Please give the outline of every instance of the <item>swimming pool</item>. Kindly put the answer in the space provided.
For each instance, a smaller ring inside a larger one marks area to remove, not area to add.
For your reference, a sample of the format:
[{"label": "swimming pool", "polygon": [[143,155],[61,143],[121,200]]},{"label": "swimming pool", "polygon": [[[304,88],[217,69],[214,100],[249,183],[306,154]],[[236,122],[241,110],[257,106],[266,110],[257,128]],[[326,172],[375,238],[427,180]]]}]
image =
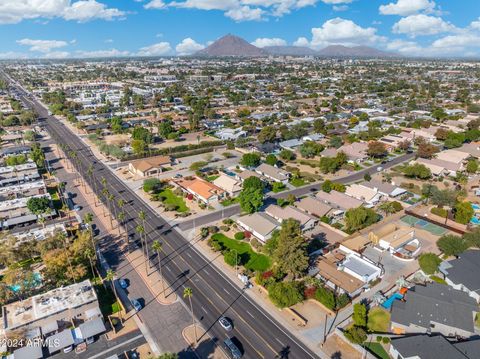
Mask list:
[{"label": "swimming pool", "polygon": [[395,300],[399,300],[403,298],[403,295],[397,292],[394,293],[394,294],[389,297],[386,301],[382,303],[382,307],[383,307],[386,309],[390,309],[392,305]]},{"label": "swimming pool", "polygon": [[[32,287],[36,287],[41,285],[42,283],[42,279],[40,273],[36,272],[34,272],[33,276],[34,278],[32,283]],[[18,292],[20,289],[21,291],[22,285],[20,284],[15,284],[11,286],[8,288],[14,292]],[[23,283],[26,284],[28,283]]]},{"label": "swimming pool", "polygon": [[472,203],[471,205],[474,210],[476,211],[480,211],[480,205],[478,204],[476,204]]},{"label": "swimming pool", "polygon": [[475,225],[480,225],[480,219],[476,218],[478,217],[473,217],[470,222]]}]

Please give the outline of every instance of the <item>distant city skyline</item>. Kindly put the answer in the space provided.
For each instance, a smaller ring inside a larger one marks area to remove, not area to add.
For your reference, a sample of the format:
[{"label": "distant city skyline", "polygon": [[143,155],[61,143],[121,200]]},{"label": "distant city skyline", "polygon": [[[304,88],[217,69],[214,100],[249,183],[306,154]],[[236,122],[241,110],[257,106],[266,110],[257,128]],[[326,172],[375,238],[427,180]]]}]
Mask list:
[{"label": "distant city skyline", "polygon": [[256,46],[289,45],[304,46],[318,50],[330,45],[340,44],[348,46],[365,45],[407,56],[438,57],[480,57],[480,2],[476,0],[453,1],[449,0],[176,0],[0,0],[0,59],[31,58],[86,58],[103,57],[191,55],[227,33],[237,34]]}]

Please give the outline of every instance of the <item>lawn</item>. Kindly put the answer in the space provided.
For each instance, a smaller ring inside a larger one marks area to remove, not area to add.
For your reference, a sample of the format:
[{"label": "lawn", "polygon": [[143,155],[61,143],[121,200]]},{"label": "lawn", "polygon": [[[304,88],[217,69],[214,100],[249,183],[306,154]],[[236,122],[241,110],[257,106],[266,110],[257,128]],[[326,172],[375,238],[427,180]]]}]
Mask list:
[{"label": "lawn", "polygon": [[229,198],[224,200],[220,202],[222,206],[226,207],[234,204],[238,202],[238,197],[236,198]]},{"label": "lawn", "polygon": [[221,176],[217,175],[211,175],[213,176],[209,176],[205,179],[207,179],[207,181],[212,182]]},{"label": "lawn", "polygon": [[477,313],[475,319],[475,326],[479,327],[480,329],[480,313]]},{"label": "lawn", "polygon": [[101,311],[104,316],[107,316],[115,313],[121,310],[121,307],[114,295],[112,290],[110,288],[109,284],[106,283],[107,289],[101,284],[95,284],[95,290],[97,294]]},{"label": "lawn", "polygon": [[379,307],[375,307],[369,311],[368,316],[368,327],[369,331],[375,332],[382,333],[388,332],[390,328],[390,313]]},{"label": "lawn", "polygon": [[216,233],[211,238],[219,242],[222,246],[231,250],[236,250],[240,258],[239,262],[240,261],[245,268],[254,271],[258,271],[263,272],[269,269],[271,265],[271,261],[269,257],[265,255],[256,253],[251,247],[248,243],[234,239],[232,239],[220,233]]},{"label": "lawn", "polygon": [[290,180],[290,184],[291,184],[296,187],[300,187],[305,185],[305,181],[301,178],[294,178]]},{"label": "lawn", "polygon": [[159,197],[166,197],[163,201],[164,204],[168,204],[175,205],[176,207],[176,211],[182,213],[187,212],[189,209],[186,204],[183,198],[178,196],[174,194],[172,190],[167,188],[158,194]]},{"label": "lawn", "polygon": [[368,343],[364,345],[368,350],[378,358],[383,359],[390,359],[390,357],[385,350],[381,344],[372,342],[373,343]]}]

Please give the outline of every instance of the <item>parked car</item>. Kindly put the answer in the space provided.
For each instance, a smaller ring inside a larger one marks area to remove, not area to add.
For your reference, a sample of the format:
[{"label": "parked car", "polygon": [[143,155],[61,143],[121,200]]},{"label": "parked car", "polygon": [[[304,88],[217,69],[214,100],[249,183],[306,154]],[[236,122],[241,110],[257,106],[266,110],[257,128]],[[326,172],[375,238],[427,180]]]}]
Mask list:
[{"label": "parked car", "polygon": [[133,306],[136,311],[140,311],[142,308],[142,306],[140,302],[136,299],[132,299],[131,302]]},{"label": "parked car", "polygon": [[73,210],[75,211],[79,211],[83,208],[81,206],[77,204],[78,205],[74,205]]},{"label": "parked car", "polygon": [[118,282],[121,288],[126,289],[128,286],[128,284],[126,280],[122,278],[118,280]]},{"label": "parked car", "polygon": [[222,327],[224,329],[227,331],[231,331],[233,328],[231,321],[227,318],[223,316],[218,320],[219,323]]}]

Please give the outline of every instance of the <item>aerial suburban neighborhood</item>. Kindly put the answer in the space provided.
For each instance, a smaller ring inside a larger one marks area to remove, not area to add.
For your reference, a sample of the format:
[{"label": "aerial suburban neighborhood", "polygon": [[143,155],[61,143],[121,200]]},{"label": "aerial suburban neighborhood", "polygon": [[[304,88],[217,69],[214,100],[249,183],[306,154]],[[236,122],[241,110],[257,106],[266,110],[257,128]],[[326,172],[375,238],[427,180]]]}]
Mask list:
[{"label": "aerial suburban neighborhood", "polygon": [[[74,358],[126,358],[171,359],[182,358],[480,359],[480,63],[473,58],[408,57],[398,49],[331,45],[321,50],[312,46],[267,46],[229,34],[185,54],[122,53],[118,55],[0,59],[0,351],[6,359]],[[386,15],[417,16],[391,9],[420,1],[400,0],[380,8]],[[173,10],[178,4],[152,1],[142,7]],[[346,12],[352,1],[322,1],[326,4],[344,4]],[[242,11],[253,10],[254,2],[242,2]],[[53,19],[53,15],[32,15],[31,19]],[[272,5],[260,4],[258,9],[265,12]],[[433,0],[430,11],[440,13]],[[78,14],[79,26],[88,21]],[[239,15],[224,14],[239,22]]]}]

